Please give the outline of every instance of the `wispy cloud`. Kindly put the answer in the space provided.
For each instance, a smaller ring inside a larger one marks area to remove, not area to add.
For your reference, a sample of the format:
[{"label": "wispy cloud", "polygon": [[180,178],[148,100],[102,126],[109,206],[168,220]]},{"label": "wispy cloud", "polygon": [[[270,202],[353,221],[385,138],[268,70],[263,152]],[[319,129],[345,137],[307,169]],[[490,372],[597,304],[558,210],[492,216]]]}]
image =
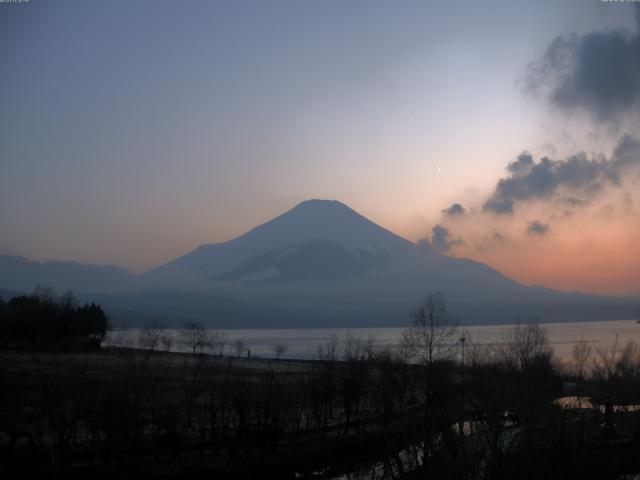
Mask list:
[{"label": "wispy cloud", "polygon": [[442,210],[441,212],[445,215],[453,217],[460,216],[464,215],[466,211],[464,207],[460,204],[458,203],[454,203],[449,207]]},{"label": "wispy cloud", "polygon": [[445,252],[449,251],[452,247],[460,245],[464,245],[464,240],[460,237],[454,238],[449,229],[440,225],[436,225],[432,230],[431,243],[436,250],[440,252]]},{"label": "wispy cloud", "polygon": [[539,235],[543,235],[547,233],[550,227],[549,224],[544,223],[539,220],[536,220],[528,224],[527,231],[528,234]]}]

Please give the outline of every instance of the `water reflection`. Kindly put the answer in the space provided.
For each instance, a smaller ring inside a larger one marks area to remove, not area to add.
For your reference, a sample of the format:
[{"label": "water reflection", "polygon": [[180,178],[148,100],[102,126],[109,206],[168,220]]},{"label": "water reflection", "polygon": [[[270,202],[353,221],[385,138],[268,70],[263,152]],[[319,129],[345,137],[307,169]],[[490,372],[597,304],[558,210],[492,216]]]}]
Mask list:
[{"label": "water reflection", "polygon": [[[556,399],[553,403],[567,410],[580,410],[582,409],[598,411],[605,414],[606,408],[605,404],[598,403],[592,403],[591,397],[583,396],[567,396]],[[636,404],[628,404],[624,405],[610,405],[612,413],[617,413],[636,412],[640,411],[640,405]]]}]

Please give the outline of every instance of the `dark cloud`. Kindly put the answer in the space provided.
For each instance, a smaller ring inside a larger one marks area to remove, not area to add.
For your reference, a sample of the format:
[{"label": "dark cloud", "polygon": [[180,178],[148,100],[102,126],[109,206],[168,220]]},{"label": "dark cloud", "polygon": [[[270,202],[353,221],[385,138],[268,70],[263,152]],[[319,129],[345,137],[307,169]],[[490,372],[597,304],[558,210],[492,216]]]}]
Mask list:
[{"label": "dark cloud", "polygon": [[534,161],[532,155],[527,152],[522,152],[518,157],[516,161],[509,163],[506,170],[515,175],[522,175],[528,173],[534,165]]},{"label": "dark cloud", "polygon": [[507,166],[509,176],[499,180],[494,192],[484,205],[482,210],[500,214],[513,214],[515,202],[542,199],[548,200],[560,195],[559,201],[575,207],[585,205],[608,185],[620,185],[622,176],[631,168],[640,166],[640,142],[628,134],[621,138],[610,159],[601,156],[589,157],[584,153],[579,153],[562,160],[554,160],[544,157],[536,164],[529,153],[521,154],[518,159]]},{"label": "dark cloud", "polygon": [[440,211],[444,214],[448,216],[461,216],[465,214],[465,210],[463,206],[457,203],[454,203],[449,207]]},{"label": "dark cloud", "polygon": [[578,208],[583,207],[591,203],[587,200],[570,196],[564,196],[560,201],[562,205],[573,208]]},{"label": "dark cloud", "polygon": [[546,234],[550,227],[548,224],[542,223],[539,219],[529,223],[527,230],[527,234],[542,235]]},{"label": "dark cloud", "polygon": [[440,252],[445,252],[450,250],[453,246],[460,245],[464,244],[462,237],[454,238],[453,237],[448,229],[440,225],[436,225],[432,230],[431,243],[436,250]]},{"label": "dark cloud", "polygon": [[638,31],[632,33],[627,31],[595,32],[584,35],[558,36],[549,46],[541,60],[532,65],[526,80],[526,90],[543,94],[555,105],[566,111],[585,109],[600,121],[615,121],[623,114],[637,111],[640,100],[640,24],[640,7],[635,12],[638,24]]},{"label": "dark cloud", "polygon": [[615,148],[612,157],[612,167],[617,173],[626,168],[640,165],[640,141],[630,135],[624,135]]}]

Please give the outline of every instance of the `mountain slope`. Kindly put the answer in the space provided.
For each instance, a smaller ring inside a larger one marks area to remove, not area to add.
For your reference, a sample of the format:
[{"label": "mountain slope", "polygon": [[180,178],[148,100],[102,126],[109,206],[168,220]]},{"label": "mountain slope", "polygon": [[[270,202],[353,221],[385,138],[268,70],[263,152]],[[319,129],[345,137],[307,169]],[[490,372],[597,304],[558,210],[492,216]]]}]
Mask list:
[{"label": "mountain slope", "polygon": [[84,264],[70,261],[34,261],[17,256],[0,255],[0,287],[30,292],[38,285],[54,288],[60,292],[67,290],[73,290],[77,292],[89,292],[93,291],[110,292],[121,292],[131,287],[136,279],[126,270],[119,267]]},{"label": "mountain slope", "polygon": [[298,205],[291,210],[233,240],[218,244],[203,245],[191,252],[146,274],[151,279],[169,279],[173,277],[183,280],[187,278],[203,280],[251,280],[270,279],[298,281],[303,279],[312,280],[342,278],[365,273],[388,262],[390,258],[406,256],[416,248],[414,244],[380,227],[340,202],[321,200],[309,200]]}]

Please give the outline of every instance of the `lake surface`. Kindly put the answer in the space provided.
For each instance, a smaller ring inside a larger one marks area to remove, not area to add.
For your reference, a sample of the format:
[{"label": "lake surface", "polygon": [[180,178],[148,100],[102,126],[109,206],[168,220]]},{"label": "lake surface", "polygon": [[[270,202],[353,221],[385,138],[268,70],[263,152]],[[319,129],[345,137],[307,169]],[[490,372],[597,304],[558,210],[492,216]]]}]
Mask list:
[{"label": "lake surface", "polygon": [[[286,352],[282,358],[299,359],[312,359],[316,356],[319,346],[326,346],[333,338],[337,339],[339,354],[349,335],[364,339],[371,338],[375,348],[393,347],[398,345],[404,328],[360,328],[270,329],[231,329],[217,330],[225,333],[227,341],[226,354],[234,354],[233,342],[241,340],[253,357],[275,357],[273,346],[277,344],[286,346]],[[634,320],[616,321],[555,323],[542,324],[556,355],[562,359],[569,359],[575,342],[586,341],[595,348],[610,347],[617,340],[621,347],[631,340],[640,344],[640,325]],[[484,325],[482,326],[461,326],[457,335],[461,336],[464,331],[465,336],[477,344],[497,344],[505,342],[514,325]],[[140,329],[113,330],[105,340],[105,345],[136,345]],[[180,329],[164,329],[161,334],[173,337],[172,351],[189,351],[187,344],[181,340]]]}]

